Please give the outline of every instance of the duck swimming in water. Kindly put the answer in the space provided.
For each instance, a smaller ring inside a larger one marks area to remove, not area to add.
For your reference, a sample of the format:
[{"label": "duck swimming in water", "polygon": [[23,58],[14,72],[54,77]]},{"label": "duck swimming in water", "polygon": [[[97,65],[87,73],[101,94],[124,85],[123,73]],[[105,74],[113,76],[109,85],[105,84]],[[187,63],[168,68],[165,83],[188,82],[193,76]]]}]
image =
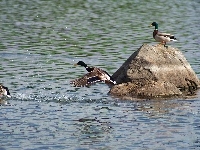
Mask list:
[{"label": "duck swimming in water", "polygon": [[6,87],[1,84],[0,85],[0,97],[5,97],[3,96],[10,97],[11,97],[10,93],[7,87]]},{"label": "duck swimming in water", "polygon": [[107,84],[116,84],[116,80],[115,82],[110,75],[105,71],[99,68],[95,67],[90,67],[82,61],[80,61],[76,64],[74,65],[79,65],[85,67],[85,68],[89,73],[86,74],[80,78],[74,80],[69,83],[73,84],[75,87],[88,86],[89,86],[94,83],[99,82],[105,82]]}]

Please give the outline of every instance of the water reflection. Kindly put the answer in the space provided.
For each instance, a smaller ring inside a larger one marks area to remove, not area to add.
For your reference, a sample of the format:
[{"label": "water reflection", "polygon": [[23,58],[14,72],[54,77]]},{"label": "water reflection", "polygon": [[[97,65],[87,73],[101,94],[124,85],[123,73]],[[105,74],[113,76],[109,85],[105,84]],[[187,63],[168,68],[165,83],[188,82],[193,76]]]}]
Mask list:
[{"label": "water reflection", "polygon": [[[78,117],[78,119],[76,120],[74,120],[74,126],[76,127],[77,131],[74,135],[77,139],[78,137],[79,144],[83,146],[84,147],[87,145],[89,145],[93,147],[96,145],[102,145],[102,147],[104,147],[102,142],[108,140],[110,137],[113,131],[113,128],[111,124],[112,120],[111,116],[108,113],[114,111],[108,107],[104,107],[100,106],[99,107],[95,107],[90,110],[90,112],[94,112],[92,114],[88,114],[88,116],[86,117]],[[92,117],[95,116],[97,117]]]},{"label": "water reflection", "polygon": [[95,118],[94,119],[86,118],[81,118],[77,121],[79,122],[75,124],[73,124],[77,126],[77,130],[81,133],[78,133],[79,136],[82,135],[80,138],[81,139],[87,139],[87,144],[88,142],[88,138],[90,138],[92,139],[91,143],[94,142],[102,141],[100,139],[104,137],[107,134],[111,132],[112,127],[110,126],[109,125],[109,120],[111,119],[107,118],[103,118],[99,119]]},{"label": "water reflection", "polygon": [[3,99],[0,98],[0,107],[1,105],[5,105],[9,104],[7,100]]},{"label": "water reflection", "polygon": [[146,112],[146,114],[150,117],[157,117],[170,113],[171,110],[176,109],[181,107],[185,107],[183,106],[187,105],[182,102],[180,102],[172,100],[151,100],[147,102],[138,103],[138,110],[145,112]]}]

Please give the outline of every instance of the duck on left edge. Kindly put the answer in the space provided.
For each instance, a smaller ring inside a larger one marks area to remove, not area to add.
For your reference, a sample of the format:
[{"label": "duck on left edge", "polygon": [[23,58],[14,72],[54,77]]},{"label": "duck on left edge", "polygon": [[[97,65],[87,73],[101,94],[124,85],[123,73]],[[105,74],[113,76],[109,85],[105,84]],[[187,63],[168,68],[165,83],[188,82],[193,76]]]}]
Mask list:
[{"label": "duck on left edge", "polygon": [[9,91],[7,87],[6,87],[1,84],[0,85],[0,98],[5,96],[10,98],[11,96]]},{"label": "duck on left edge", "polygon": [[89,86],[94,83],[99,82],[105,82],[107,84],[116,84],[116,80],[115,82],[110,75],[105,71],[99,68],[95,67],[90,67],[82,61],[80,61],[76,64],[74,65],[79,65],[85,67],[85,68],[89,73],[86,74],[80,78],[74,80],[69,83],[73,84],[75,87],[88,86]]}]

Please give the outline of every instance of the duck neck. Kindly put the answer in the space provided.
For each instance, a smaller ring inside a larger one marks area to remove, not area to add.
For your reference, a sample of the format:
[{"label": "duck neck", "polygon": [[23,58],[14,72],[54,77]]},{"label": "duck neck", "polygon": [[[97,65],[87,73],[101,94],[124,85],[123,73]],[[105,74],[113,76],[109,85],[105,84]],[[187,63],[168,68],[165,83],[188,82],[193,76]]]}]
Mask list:
[{"label": "duck neck", "polygon": [[92,67],[86,67],[88,66],[85,67],[88,72],[90,72],[94,70],[94,68]]},{"label": "duck neck", "polygon": [[155,29],[156,30],[158,30],[158,24],[156,22]]}]

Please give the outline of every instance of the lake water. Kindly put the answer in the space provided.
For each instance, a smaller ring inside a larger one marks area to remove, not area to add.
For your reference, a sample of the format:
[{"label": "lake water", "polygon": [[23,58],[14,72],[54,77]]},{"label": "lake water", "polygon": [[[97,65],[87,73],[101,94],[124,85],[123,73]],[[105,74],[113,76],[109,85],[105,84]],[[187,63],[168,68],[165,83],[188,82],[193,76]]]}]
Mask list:
[{"label": "lake water", "polygon": [[2,0],[0,12],[0,49],[1,67],[0,82],[9,88],[12,96],[9,100],[2,102],[0,114],[0,150],[14,150],[57,149],[90,150],[99,149],[103,150],[124,149],[154,149],[158,150],[165,149],[178,149],[182,150],[195,149],[200,149],[200,91],[193,97],[186,99],[165,100],[161,101],[156,100],[132,101],[118,99],[107,94],[110,88],[104,84],[97,84],[88,88],[76,88],[69,85],[70,80],[78,78],[87,72],[83,67],[74,67],[73,64],[81,60],[90,65],[99,67],[106,70],[112,75],[123,63],[126,59],[144,43],[157,44],[152,37],[153,28],[147,27],[154,21],[158,22],[160,31],[173,33],[179,41],[168,44],[181,50],[196,73],[200,78],[200,54],[199,50],[200,38],[200,0],[187,1],[179,0],[174,1],[158,0],[113,0],[109,1],[91,0],[84,1],[78,0],[25,1],[15,0],[10,1]]}]

